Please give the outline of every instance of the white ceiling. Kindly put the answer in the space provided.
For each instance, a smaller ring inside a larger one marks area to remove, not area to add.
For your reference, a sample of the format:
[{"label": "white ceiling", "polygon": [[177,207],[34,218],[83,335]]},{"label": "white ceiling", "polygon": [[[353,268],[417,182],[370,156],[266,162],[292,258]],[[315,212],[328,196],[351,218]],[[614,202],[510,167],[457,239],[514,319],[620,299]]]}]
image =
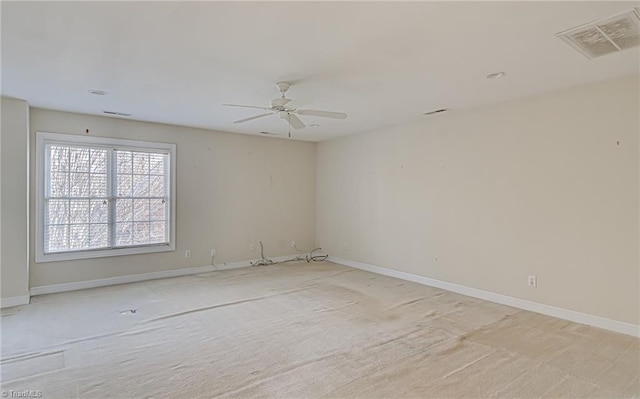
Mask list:
[{"label": "white ceiling", "polygon": [[[295,83],[286,96],[303,101],[307,108],[347,112],[350,116],[345,121],[303,117],[304,122],[321,124],[318,128],[307,128],[294,132],[295,138],[314,141],[428,118],[421,113],[439,108],[461,109],[510,100],[581,84],[639,73],[639,49],[629,50],[589,61],[553,35],[560,31],[633,8],[638,2],[499,2],[343,3],[151,2],[41,2],[26,3],[2,1],[2,95],[26,99],[32,106],[93,114],[108,110],[133,114],[132,119],[254,134],[264,130],[286,134],[287,124],[273,116],[235,126],[231,121],[261,113],[257,110],[221,107],[222,102],[263,105],[276,96],[275,81],[286,80]],[[485,80],[485,74],[504,70],[508,75],[501,80]],[[106,90],[107,96],[89,95],[88,89]]]}]

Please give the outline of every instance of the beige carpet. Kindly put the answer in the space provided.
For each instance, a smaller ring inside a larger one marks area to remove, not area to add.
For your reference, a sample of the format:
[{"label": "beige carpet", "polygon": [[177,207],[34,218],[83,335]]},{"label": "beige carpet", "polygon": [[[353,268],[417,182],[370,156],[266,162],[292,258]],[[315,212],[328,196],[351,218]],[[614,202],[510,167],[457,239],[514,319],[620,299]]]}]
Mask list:
[{"label": "beige carpet", "polygon": [[297,263],[218,272],[36,297],[31,305],[2,310],[2,391],[41,390],[43,398],[152,398],[267,397],[292,398],[507,397],[592,397],[613,398],[640,397],[640,340],[634,338],[478,300],[445,291],[327,263]]}]

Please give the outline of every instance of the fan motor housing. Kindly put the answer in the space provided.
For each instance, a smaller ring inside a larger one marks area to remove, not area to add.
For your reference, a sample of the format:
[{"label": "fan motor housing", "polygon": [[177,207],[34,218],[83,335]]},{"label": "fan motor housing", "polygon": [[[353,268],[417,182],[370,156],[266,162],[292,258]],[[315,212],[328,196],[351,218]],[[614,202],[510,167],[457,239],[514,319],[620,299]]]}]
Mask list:
[{"label": "fan motor housing", "polygon": [[270,105],[272,108],[283,107],[292,100],[282,97],[281,98],[277,98],[270,101]]}]

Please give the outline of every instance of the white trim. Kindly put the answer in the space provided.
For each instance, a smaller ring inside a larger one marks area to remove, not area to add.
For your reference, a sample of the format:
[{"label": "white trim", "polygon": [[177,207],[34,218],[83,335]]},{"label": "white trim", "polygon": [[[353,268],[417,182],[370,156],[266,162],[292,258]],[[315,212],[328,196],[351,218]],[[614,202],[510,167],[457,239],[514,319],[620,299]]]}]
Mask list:
[{"label": "white trim", "polygon": [[[246,261],[230,262],[212,266],[213,265],[177,269],[139,274],[122,276],[91,280],[66,283],[31,287],[30,291],[32,296],[42,295],[100,287],[166,278],[197,274],[218,271],[247,267],[251,266],[251,262],[255,262],[256,260],[251,261]],[[294,255],[271,258],[274,262],[280,262],[291,259]]]},{"label": "white trim", "polygon": [[30,108],[28,109],[27,126],[27,133],[26,162],[27,173],[24,177],[26,180],[26,216],[26,226],[27,226],[24,237],[26,245],[26,250],[24,254],[24,259],[26,267],[26,285],[27,287],[26,304],[30,303],[29,277],[30,275],[30,256],[31,242],[30,238],[31,228],[30,230],[31,222],[31,210],[30,206],[31,192],[31,145],[30,122]]},{"label": "white trim", "polygon": [[104,257],[128,255],[175,251],[175,245],[167,244],[158,244],[154,245],[134,246],[109,249],[86,250],[71,252],[66,252],[42,254],[36,256],[36,263],[41,263],[72,260],[97,258]]},{"label": "white trim", "polygon": [[492,292],[435,279],[351,260],[338,257],[330,256],[328,261],[346,266],[417,283],[446,290],[464,295],[489,301],[566,320],[588,325],[640,338],[640,326],[620,321],[613,320],[572,310],[557,307]]},{"label": "white trim", "polygon": [[7,308],[16,306],[25,305],[30,303],[30,297],[29,295],[25,295],[23,296],[17,296],[4,298],[0,298],[0,308]]},{"label": "white trim", "polygon": [[[36,174],[35,239],[35,263],[115,256],[173,251],[176,247],[176,198],[177,194],[176,185],[176,144],[171,143],[151,142],[103,137],[41,132],[36,132]],[[169,238],[168,243],[129,247],[56,253],[44,254],[44,206],[45,180],[44,175],[48,172],[44,170],[45,164],[44,156],[45,152],[45,144],[50,142],[68,144],[84,144],[98,146],[105,146],[111,148],[115,146],[121,149],[132,150],[156,150],[169,154],[169,183],[170,187],[169,200],[170,214],[167,220],[169,224]]]}]

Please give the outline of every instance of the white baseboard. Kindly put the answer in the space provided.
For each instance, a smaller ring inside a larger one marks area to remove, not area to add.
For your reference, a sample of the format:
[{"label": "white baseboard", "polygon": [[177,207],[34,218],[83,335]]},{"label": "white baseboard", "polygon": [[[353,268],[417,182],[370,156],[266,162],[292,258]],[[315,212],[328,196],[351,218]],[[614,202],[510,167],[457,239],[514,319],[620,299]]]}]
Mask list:
[{"label": "white baseboard", "polygon": [[31,287],[30,291],[32,296],[63,292],[114,285],[157,279],[187,275],[214,271],[214,266],[203,266],[201,267],[193,267],[131,275],[83,281]]},{"label": "white baseboard", "polygon": [[546,315],[578,323],[592,326],[640,338],[640,326],[571,310],[544,304],[474,288],[404,272],[338,257],[330,256],[328,261],[382,275],[388,276],[450,291],[476,298]]},{"label": "white baseboard", "polygon": [[30,303],[30,297],[29,295],[25,295],[23,296],[17,296],[4,298],[0,298],[0,308],[7,308],[16,306],[25,305]]},{"label": "white baseboard", "polygon": [[[196,274],[210,272],[234,269],[238,268],[249,267],[254,261],[245,261],[231,262],[206,266],[185,268],[131,275],[67,283],[31,287],[30,291],[32,296],[78,290],[143,281]],[[275,262],[280,262],[291,259],[296,256],[294,255],[269,258]],[[26,303],[29,303],[28,298]]]}]

